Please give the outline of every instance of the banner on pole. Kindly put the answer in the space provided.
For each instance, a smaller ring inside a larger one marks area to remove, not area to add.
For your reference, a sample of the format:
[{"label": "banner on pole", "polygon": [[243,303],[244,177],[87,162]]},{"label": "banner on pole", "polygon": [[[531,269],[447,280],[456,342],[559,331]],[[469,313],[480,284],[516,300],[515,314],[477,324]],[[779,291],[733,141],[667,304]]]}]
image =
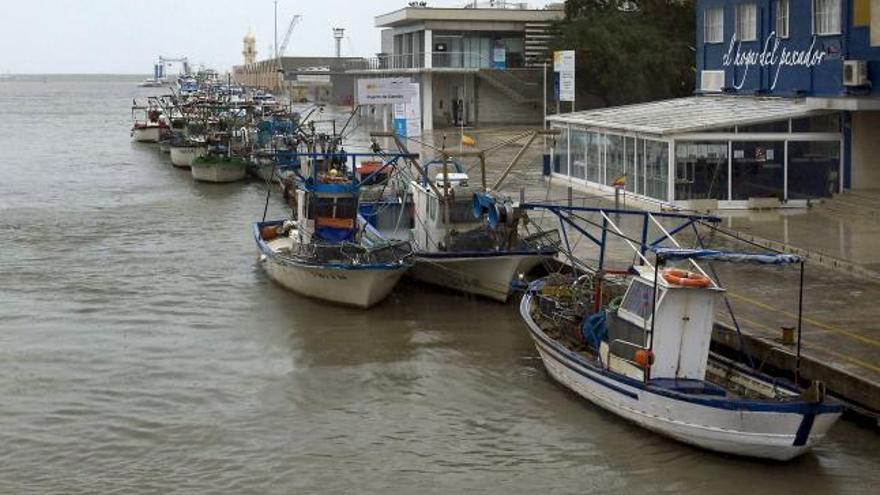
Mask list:
[{"label": "banner on pole", "polygon": [[377,104],[397,104],[404,103],[413,97],[413,88],[410,78],[370,78],[368,79],[358,79],[358,104],[364,105]]},{"label": "banner on pole", "polygon": [[564,51],[554,51],[554,69],[555,81],[557,85],[556,92],[558,100],[571,102],[575,101],[575,50],[568,50]]},{"label": "banner on pole", "polygon": [[412,137],[421,135],[422,131],[421,122],[422,115],[421,112],[420,87],[418,83],[408,83],[411,85],[409,94],[411,95],[402,103],[395,103],[393,107],[395,134],[401,137]]}]

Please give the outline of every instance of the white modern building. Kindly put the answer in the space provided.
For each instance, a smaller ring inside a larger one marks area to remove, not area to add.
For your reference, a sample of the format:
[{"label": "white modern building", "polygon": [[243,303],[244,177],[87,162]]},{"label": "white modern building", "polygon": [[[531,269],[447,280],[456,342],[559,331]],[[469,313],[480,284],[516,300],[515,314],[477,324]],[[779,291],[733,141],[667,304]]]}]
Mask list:
[{"label": "white modern building", "polygon": [[548,61],[547,46],[549,39],[548,29],[552,22],[564,17],[560,5],[543,9],[531,9],[525,4],[495,1],[486,3],[470,2],[462,8],[436,8],[413,2],[410,6],[375,17],[375,26],[382,29],[382,52],[361,64],[350,64],[348,71],[360,78],[408,77],[411,81],[420,85],[422,128],[428,130],[437,127],[484,124],[539,124],[543,117],[543,66]]}]

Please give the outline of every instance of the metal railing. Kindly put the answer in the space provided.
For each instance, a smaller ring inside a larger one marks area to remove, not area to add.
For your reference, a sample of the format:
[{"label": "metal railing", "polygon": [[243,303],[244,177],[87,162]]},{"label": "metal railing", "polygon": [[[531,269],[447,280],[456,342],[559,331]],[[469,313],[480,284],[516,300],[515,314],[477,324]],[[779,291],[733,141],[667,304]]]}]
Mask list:
[{"label": "metal railing", "polygon": [[[344,65],[346,70],[382,70],[405,69],[417,69],[426,67],[425,61],[427,54],[431,59],[431,66],[435,68],[452,68],[489,69],[493,68],[492,59],[484,53],[467,51],[457,52],[438,52],[417,52],[405,54],[385,54],[361,60],[346,61]],[[524,58],[522,54],[512,53],[507,55],[506,63],[504,68],[524,68]]]}]

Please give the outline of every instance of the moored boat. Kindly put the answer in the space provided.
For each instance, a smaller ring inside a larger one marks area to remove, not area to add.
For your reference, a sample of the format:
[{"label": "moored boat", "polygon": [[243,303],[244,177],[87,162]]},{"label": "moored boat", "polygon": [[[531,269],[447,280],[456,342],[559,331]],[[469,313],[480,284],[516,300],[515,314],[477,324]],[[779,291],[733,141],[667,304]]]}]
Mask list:
[{"label": "moored boat", "polygon": [[185,140],[170,145],[170,158],[173,166],[181,168],[191,168],[192,165],[196,158],[204,157],[207,152],[207,147],[205,143],[191,140]]},{"label": "moored boat", "polygon": [[327,159],[325,154],[320,161],[313,156],[306,176],[300,175],[296,190],[297,220],[261,222],[253,224],[253,233],[260,255],[260,263],[270,278],[286,288],[303,295],[335,303],[363,308],[368,308],[385,299],[402,276],[412,266],[412,249],[408,242],[387,240],[358,216],[359,184],[344,172],[344,160]]},{"label": "moored boat", "polygon": [[157,104],[151,103],[147,106],[139,106],[135,101],[132,107],[132,117],[133,123],[131,131],[132,140],[136,142],[147,143],[158,143],[163,136],[163,134],[168,128],[168,124]]},{"label": "moored boat", "polygon": [[190,164],[190,168],[193,179],[197,181],[217,183],[226,183],[239,181],[244,179],[246,175],[246,161],[240,157],[236,156],[214,155],[205,155],[195,157]]},{"label": "moored boat", "polygon": [[[584,272],[582,264],[573,275],[555,274],[530,284],[519,309],[549,376],[592,403],[652,431],[694,446],[722,453],[786,461],[805,453],[822,440],[843,411],[843,406],[826,396],[824,384],[814,381],[805,391],[792,383],[756,372],[710,351],[716,301],[726,292],[694,260],[698,259],[779,265],[804,262],[793,255],[730,253],[703,249],[659,248],[661,241],[672,238],[669,230],[658,243],[633,245],[641,253],[655,252],[653,267],[644,254],[639,254],[643,264],[616,273],[603,268]],[[606,229],[621,232],[608,213],[603,212]],[[674,262],[692,263],[695,271],[669,266]],[[654,215],[638,212],[647,224]],[[604,254],[604,245],[598,236],[593,236]],[[617,209],[613,214],[627,215]]]}]

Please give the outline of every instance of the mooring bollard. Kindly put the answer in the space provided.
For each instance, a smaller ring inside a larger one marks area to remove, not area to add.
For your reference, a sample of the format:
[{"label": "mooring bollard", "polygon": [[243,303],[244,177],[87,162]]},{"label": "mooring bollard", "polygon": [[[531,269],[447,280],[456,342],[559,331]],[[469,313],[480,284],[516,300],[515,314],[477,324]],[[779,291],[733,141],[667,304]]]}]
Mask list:
[{"label": "mooring bollard", "polygon": [[782,334],[782,343],[785,345],[793,345],[795,342],[795,327],[791,326],[781,326]]}]

